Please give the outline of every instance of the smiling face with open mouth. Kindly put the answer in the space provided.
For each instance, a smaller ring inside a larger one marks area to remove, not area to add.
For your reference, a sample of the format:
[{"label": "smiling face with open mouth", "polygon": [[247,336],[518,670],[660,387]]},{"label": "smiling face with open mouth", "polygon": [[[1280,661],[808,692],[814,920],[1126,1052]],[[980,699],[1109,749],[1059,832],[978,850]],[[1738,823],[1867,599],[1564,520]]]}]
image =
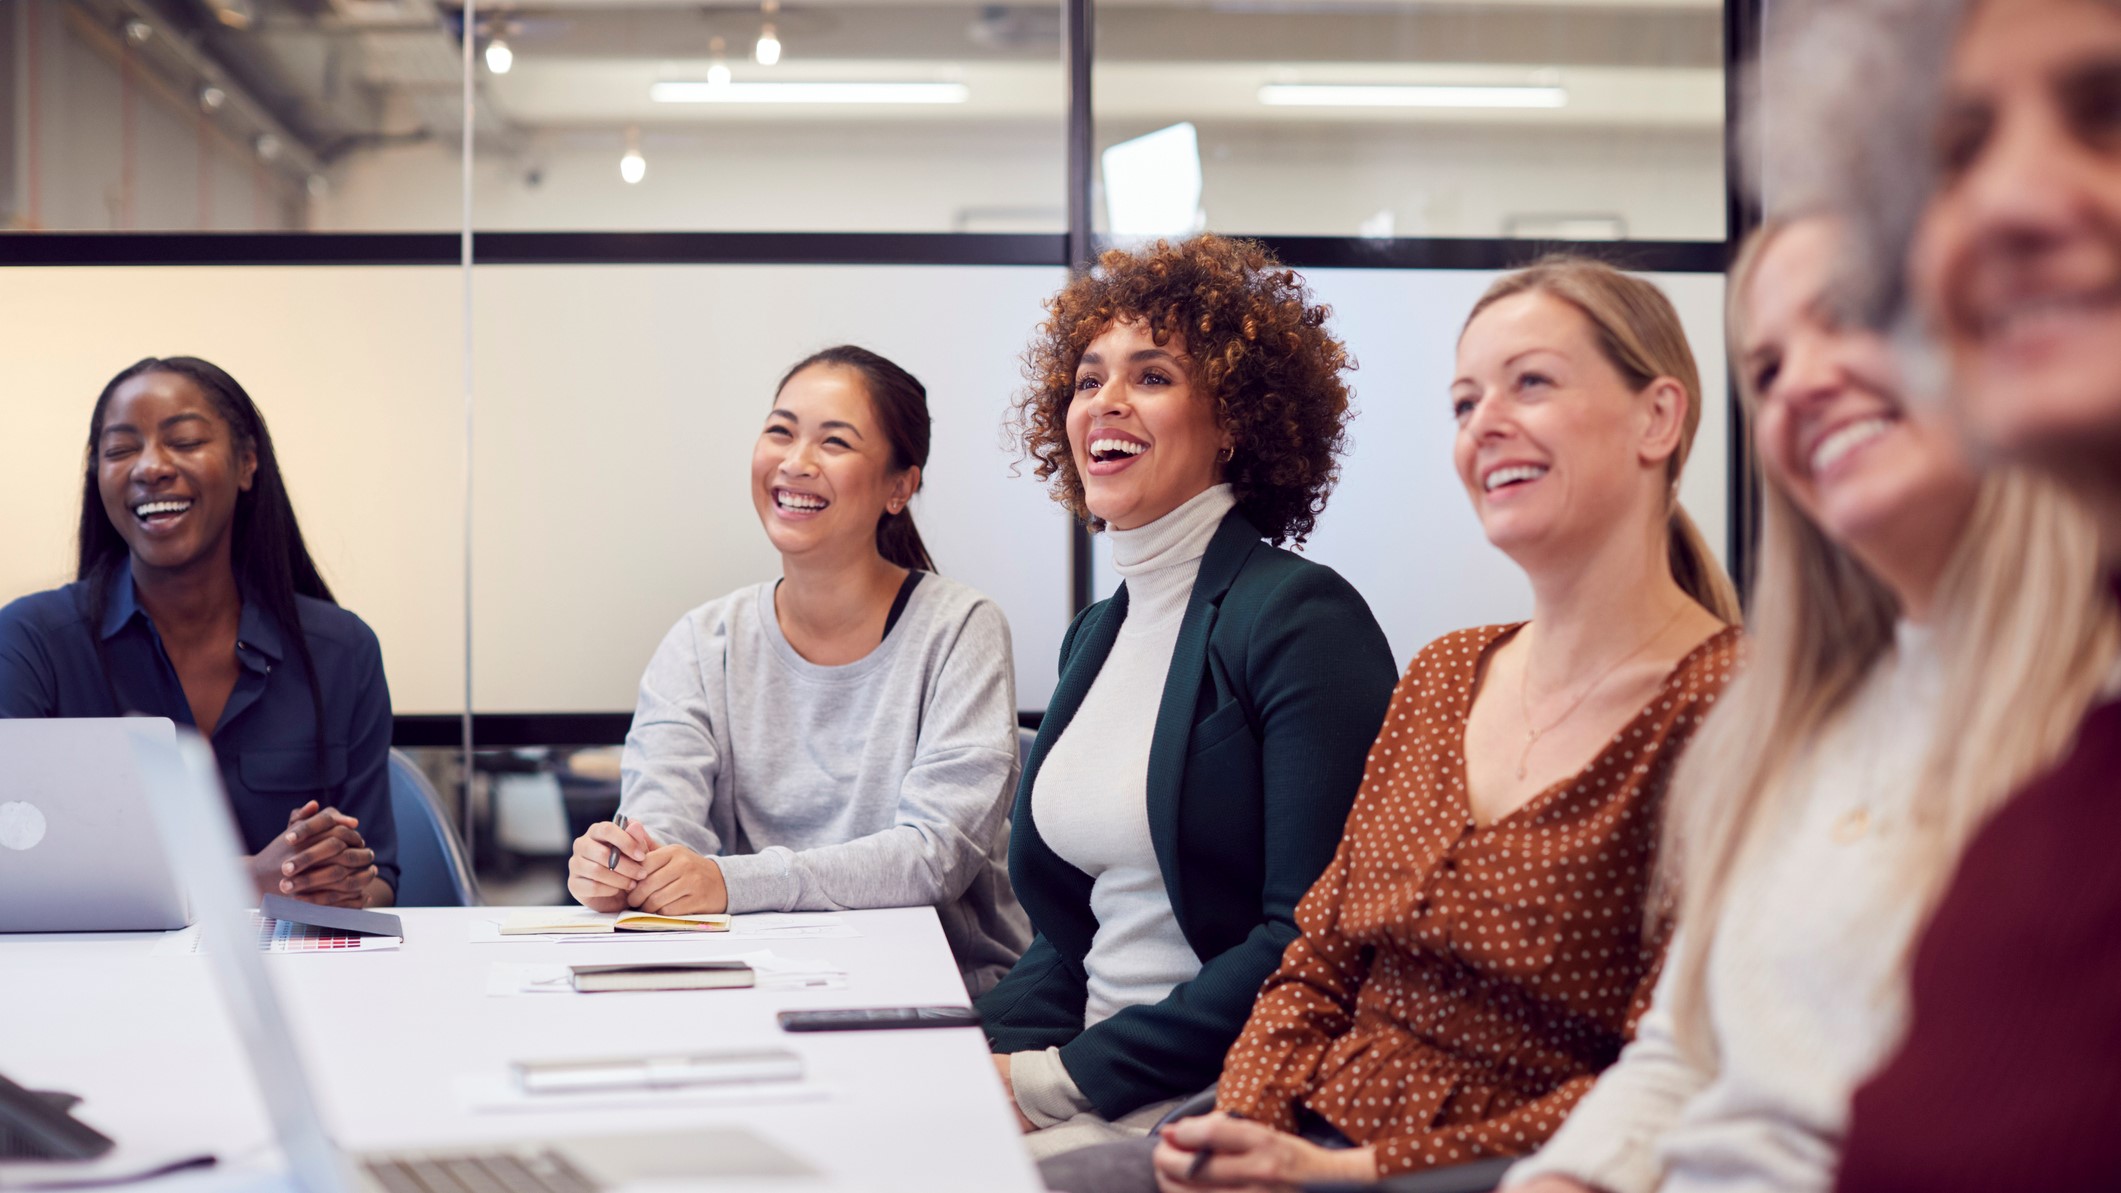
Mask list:
[{"label": "smiling face with open mouth", "polygon": [[1974,434],[2005,453],[2049,467],[2121,507],[2121,261],[2121,11],[2099,0],[1988,0],[1975,6],[1960,34],[1935,137],[1940,180],[1923,220],[1913,259],[1914,288],[1953,354],[1957,388]]},{"label": "smiling face with open mouth", "polygon": [[1459,341],[1457,377],[1449,394],[1459,429],[1454,444],[1454,464],[1490,541],[1523,563],[1544,544],[1585,544],[1603,540],[1614,528],[1662,518],[1662,461],[1643,457],[1646,399],[1632,392],[1599,347],[1593,323],[1571,303],[1535,289],[1496,300],[1472,319]]},{"label": "smiling face with open mouth", "polygon": [[1970,509],[1979,484],[1954,435],[1935,413],[1906,406],[1891,351],[1880,334],[1840,319],[1828,287],[1843,248],[1841,228],[1831,220],[1813,217],[1788,226],[1765,245],[1748,281],[1738,357],[1755,402],[1753,430],[1767,478],[1830,538],[1873,560],[1923,536],[1910,532],[1924,523],[1954,524],[1950,512]]},{"label": "smiling face with open mouth", "polygon": [[1229,445],[1228,437],[1217,425],[1213,401],[1193,389],[1182,337],[1175,334],[1159,346],[1145,321],[1122,319],[1091,340],[1077,366],[1075,390],[1065,418],[1069,444],[1089,512],[1113,528],[1127,530],[1150,524],[1221,481],[1220,456]]},{"label": "smiling face with open mouth", "polygon": [[892,470],[892,448],[877,421],[866,386],[857,370],[834,364],[815,364],[796,373],[781,389],[755,446],[751,472],[754,507],[772,543],[784,556],[826,550],[875,551],[877,524],[888,510],[903,509],[919,482],[919,469]]},{"label": "smiling face with open mouth", "polygon": [[132,553],[134,566],[174,572],[217,560],[227,567],[238,495],[250,489],[257,466],[256,453],[237,444],[230,426],[201,388],[187,377],[170,372],[151,372],[129,379],[114,392],[104,410],[97,442],[97,483],[104,510]]}]

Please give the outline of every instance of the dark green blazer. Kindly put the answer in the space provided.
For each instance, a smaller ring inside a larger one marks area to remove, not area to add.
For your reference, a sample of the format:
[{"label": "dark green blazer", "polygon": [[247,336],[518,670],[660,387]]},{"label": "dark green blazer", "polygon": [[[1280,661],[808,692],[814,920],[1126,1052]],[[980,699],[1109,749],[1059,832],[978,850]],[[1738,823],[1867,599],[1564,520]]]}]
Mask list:
[{"label": "dark green blazer", "polygon": [[1153,845],[1180,929],[1203,965],[1199,973],[1156,1004],[1131,1007],[1085,1031],[1086,957],[1098,925],[1089,905],[1093,878],[1063,861],[1040,837],[1030,807],[1038,769],[1091,687],[1128,612],[1127,588],[1080,613],[1063,639],[1059,679],[1015,796],[1010,854],[1011,879],[1037,935],[1014,969],[977,1003],[994,1052],[1009,1053],[1057,1046],[1069,1075],[1101,1114],[1112,1119],[1155,1101],[1196,1093],[1215,1081],[1261,986],[1298,932],[1293,908],[1333,856],[1397,678],[1386,638],[1360,594],[1333,570],[1267,544],[1243,513],[1232,510],[1210,541],[1183,617],[1154,729],[1147,776],[1148,817]]}]

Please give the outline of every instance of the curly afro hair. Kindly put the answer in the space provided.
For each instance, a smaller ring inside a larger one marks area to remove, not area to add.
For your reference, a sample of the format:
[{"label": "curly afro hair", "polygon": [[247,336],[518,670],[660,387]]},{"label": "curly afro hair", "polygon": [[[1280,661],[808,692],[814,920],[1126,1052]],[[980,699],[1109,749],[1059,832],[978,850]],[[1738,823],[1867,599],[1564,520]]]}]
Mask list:
[{"label": "curly afro hair", "polygon": [[1102,524],[1089,510],[1065,429],[1079,362],[1091,342],[1117,321],[1144,320],[1158,346],[1179,338],[1191,385],[1214,402],[1217,425],[1233,437],[1233,456],[1222,468],[1242,511],[1274,544],[1305,541],[1337,480],[1352,403],[1342,374],[1356,367],[1344,345],[1326,330],[1330,309],[1314,303],[1302,279],[1256,242],[1204,235],[1176,244],[1162,241],[1139,251],[1108,250],[1091,272],[1078,276],[1045,305],[1049,315],[1024,357],[1029,388],[1017,398],[1008,426],[1039,479],[1050,481],[1054,498],[1094,530]]}]

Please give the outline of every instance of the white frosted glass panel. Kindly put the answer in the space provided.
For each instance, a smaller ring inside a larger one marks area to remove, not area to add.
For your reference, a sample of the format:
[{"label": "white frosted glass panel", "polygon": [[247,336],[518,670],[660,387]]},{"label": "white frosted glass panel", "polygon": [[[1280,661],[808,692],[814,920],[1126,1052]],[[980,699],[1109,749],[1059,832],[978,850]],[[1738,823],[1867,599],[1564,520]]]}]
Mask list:
[{"label": "white frosted glass panel", "polygon": [[0,601],[71,579],[86,435],[95,398],[110,377],[142,356],[195,355],[224,367],[251,393],[267,420],[307,542],[340,602],[363,618],[379,635],[396,712],[447,712],[462,709],[462,453],[460,274],[450,268],[143,267],[139,268],[10,268],[0,289],[0,387],[8,416],[0,456]]},{"label": "white frosted glass panel", "polygon": [[475,703],[482,712],[631,710],[641,671],[666,630],[688,609],[742,585],[778,575],[778,559],[757,522],[749,494],[749,457],[778,380],[788,366],[821,347],[852,341],[898,361],[927,385],[933,422],[932,457],[912,513],[941,571],[996,598],[1012,625],[1021,705],[1044,706],[1067,613],[1068,523],[1030,476],[1014,477],[999,432],[1009,399],[1022,385],[1018,356],[1041,315],[1039,303],[1065,280],[1060,269],[987,267],[505,266],[477,270],[476,313],[479,410],[475,467]]},{"label": "white frosted glass panel", "polygon": [[[1402,666],[1427,642],[1455,628],[1525,618],[1531,611],[1531,593],[1520,570],[1485,540],[1450,461],[1455,429],[1447,398],[1458,332],[1469,309],[1497,272],[1455,271],[1306,270],[1317,297],[1333,308],[1332,325],[1360,364],[1352,379],[1358,409],[1342,479],[1304,553],[1336,569],[1360,590],[1378,617]],[[1681,487],[1682,500],[1718,557],[1726,559],[1727,455],[1730,430],[1722,333],[1722,275],[1658,274],[1649,276],[1672,298],[1693,346],[1705,391],[1702,423]],[[1101,597],[1117,587],[1107,548],[1100,539],[1095,589]]]}]

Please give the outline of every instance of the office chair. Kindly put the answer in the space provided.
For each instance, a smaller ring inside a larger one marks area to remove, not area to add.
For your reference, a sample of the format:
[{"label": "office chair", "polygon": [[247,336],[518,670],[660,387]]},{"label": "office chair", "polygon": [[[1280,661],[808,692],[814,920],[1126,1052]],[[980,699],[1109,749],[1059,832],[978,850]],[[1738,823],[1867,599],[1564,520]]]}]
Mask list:
[{"label": "office chair", "polygon": [[464,848],[434,788],[413,761],[399,750],[391,749],[388,766],[392,807],[397,829],[400,872],[396,903],[401,906],[477,906],[482,901]]}]

